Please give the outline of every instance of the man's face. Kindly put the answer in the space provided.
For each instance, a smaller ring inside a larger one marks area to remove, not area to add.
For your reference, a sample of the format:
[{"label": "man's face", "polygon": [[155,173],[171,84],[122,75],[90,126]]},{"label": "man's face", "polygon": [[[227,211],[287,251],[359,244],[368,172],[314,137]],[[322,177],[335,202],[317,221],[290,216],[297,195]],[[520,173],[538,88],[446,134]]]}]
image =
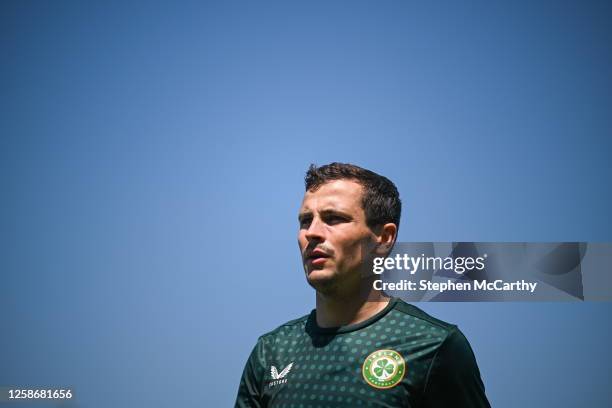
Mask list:
[{"label": "man's face", "polygon": [[318,291],[332,293],[339,290],[350,294],[359,287],[361,279],[368,270],[368,254],[371,253],[376,241],[376,234],[367,226],[362,203],[363,187],[353,180],[337,180],[323,184],[315,191],[306,191],[299,213],[300,227],[298,241],[308,282]]}]

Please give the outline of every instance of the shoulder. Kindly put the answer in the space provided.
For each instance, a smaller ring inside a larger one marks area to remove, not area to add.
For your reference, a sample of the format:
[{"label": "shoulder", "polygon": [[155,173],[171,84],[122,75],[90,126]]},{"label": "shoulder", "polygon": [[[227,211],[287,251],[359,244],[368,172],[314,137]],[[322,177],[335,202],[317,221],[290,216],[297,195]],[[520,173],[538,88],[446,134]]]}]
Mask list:
[{"label": "shoulder", "polygon": [[463,355],[469,358],[473,358],[473,351],[467,339],[461,330],[454,324],[433,317],[414,305],[409,304],[399,299],[395,310],[407,320],[418,333],[426,334],[438,340],[438,354]]},{"label": "shoulder", "polygon": [[289,321],[284,323],[272,330],[268,332],[261,335],[258,339],[258,343],[267,343],[284,340],[289,339],[287,338],[298,336],[299,334],[304,332],[307,321],[312,312],[310,313],[295,319]]},{"label": "shoulder", "polygon": [[[431,347],[428,351],[429,366],[425,380],[424,391],[428,393],[429,397],[437,400],[448,394],[452,389],[459,402],[463,399],[468,400],[473,397],[468,390],[472,390],[475,396],[484,396],[484,388],[476,361],[474,353],[467,339],[460,329],[455,325],[433,317],[417,307],[399,300],[395,308],[396,316],[401,316],[411,327],[413,336],[425,336]],[[486,397],[478,397],[478,402],[468,406],[478,407],[482,406],[481,401],[486,401]],[[445,402],[439,406],[451,405]]]},{"label": "shoulder", "polygon": [[257,366],[262,367],[266,366],[266,362],[271,356],[275,354],[275,350],[283,349],[283,346],[288,345],[299,338],[304,332],[304,328],[310,314],[291,320],[258,337],[257,341],[250,354],[249,361],[255,362]]},{"label": "shoulder", "polygon": [[405,322],[421,331],[428,330],[433,330],[443,337],[447,337],[458,330],[457,326],[451,323],[443,321],[432,316],[415,306],[407,303],[400,299],[398,299],[394,309],[395,314],[404,320]]},{"label": "shoulder", "polygon": [[463,358],[468,359],[474,358],[472,349],[467,339],[457,325],[433,317],[414,305],[409,304],[399,299],[394,309],[395,313],[405,324],[412,339],[415,337],[424,337],[430,345],[432,350],[435,354],[434,360],[438,360],[449,357],[458,361]]}]

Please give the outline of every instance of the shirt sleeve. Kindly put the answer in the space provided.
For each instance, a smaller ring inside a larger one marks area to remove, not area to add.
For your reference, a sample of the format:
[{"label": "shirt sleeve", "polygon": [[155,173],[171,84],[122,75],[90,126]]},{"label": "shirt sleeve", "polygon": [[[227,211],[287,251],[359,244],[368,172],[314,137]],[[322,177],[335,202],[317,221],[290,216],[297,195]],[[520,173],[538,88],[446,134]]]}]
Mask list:
[{"label": "shirt sleeve", "polygon": [[264,376],[265,365],[263,343],[262,339],[260,338],[251,353],[245,365],[242,375],[235,404],[235,408],[263,408],[264,406],[262,391],[262,383]]},{"label": "shirt sleeve", "polygon": [[485,390],[476,361],[474,354],[467,340],[460,330],[455,328],[443,342],[432,361],[426,381],[424,391],[425,405],[429,408],[451,407],[456,408],[466,407],[473,408],[491,408],[485,394]]}]

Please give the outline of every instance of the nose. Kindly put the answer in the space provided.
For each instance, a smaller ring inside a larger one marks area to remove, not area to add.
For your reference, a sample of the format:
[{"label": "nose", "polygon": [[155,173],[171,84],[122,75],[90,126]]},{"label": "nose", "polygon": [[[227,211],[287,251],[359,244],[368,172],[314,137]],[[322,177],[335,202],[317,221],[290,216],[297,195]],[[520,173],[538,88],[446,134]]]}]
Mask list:
[{"label": "nose", "polygon": [[313,219],[308,228],[305,235],[306,239],[310,241],[313,240],[324,240],[324,227],[322,221],[317,218]]}]

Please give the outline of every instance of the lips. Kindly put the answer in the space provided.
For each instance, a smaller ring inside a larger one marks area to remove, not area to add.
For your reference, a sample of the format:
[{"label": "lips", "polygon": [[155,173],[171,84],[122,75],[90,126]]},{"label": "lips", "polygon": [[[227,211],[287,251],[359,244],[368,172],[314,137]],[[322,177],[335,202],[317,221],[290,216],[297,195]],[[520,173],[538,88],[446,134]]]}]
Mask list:
[{"label": "lips", "polygon": [[306,258],[308,262],[315,266],[321,265],[325,263],[327,258],[330,258],[331,256],[323,251],[318,249],[315,249],[308,254],[307,258]]}]

